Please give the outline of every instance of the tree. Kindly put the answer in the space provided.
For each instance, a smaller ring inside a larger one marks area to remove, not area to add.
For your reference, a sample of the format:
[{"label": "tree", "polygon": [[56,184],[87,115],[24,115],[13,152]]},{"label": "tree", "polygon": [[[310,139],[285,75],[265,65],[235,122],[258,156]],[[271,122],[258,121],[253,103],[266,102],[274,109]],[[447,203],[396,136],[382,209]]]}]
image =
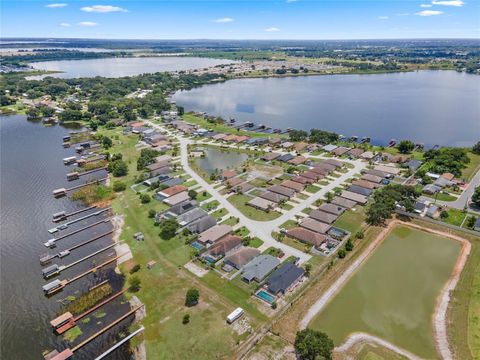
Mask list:
[{"label": "tree", "polygon": [[148,212],[148,217],[150,218],[154,218],[156,214],[156,211],[154,209],[150,209]]},{"label": "tree", "polygon": [[449,213],[446,210],[442,210],[440,214],[440,218],[445,219],[449,217]]},{"label": "tree", "polygon": [[189,314],[185,314],[182,319],[182,324],[186,325],[187,324],[190,322],[190,316]]},{"label": "tree", "polygon": [[480,155],[480,141],[478,141],[472,148],[472,152],[475,154]]},{"label": "tree", "polygon": [[188,192],[188,196],[193,200],[196,199],[198,194],[197,193],[196,191],[192,189],[193,190],[189,190]]},{"label": "tree", "polygon": [[115,181],[113,184],[113,190],[116,192],[124,191],[126,188],[126,184],[120,181]]},{"label": "tree", "polygon": [[408,140],[401,140],[398,145],[397,147],[400,153],[404,154],[408,154],[415,148],[415,144],[412,141]]},{"label": "tree", "polygon": [[477,187],[476,187],[471,199],[473,204],[476,206],[480,206],[480,186],[479,186]]},{"label": "tree", "polygon": [[341,259],[345,258],[346,254],[346,253],[345,249],[340,249],[338,252],[338,257]]},{"label": "tree", "polygon": [[110,140],[112,139],[106,136],[103,136],[101,140],[101,142],[102,146],[106,149],[110,148],[113,144],[112,140]]},{"label": "tree", "polygon": [[147,194],[141,194],[140,196],[140,200],[142,204],[146,204],[150,202],[151,201],[151,197]]},{"label": "tree", "polygon": [[129,288],[131,292],[136,292],[140,290],[141,286],[141,281],[138,276],[137,277],[136,275],[129,278],[129,282],[130,288]]},{"label": "tree", "polygon": [[200,294],[197,288],[189,288],[186,294],[185,305],[189,307],[197,305],[199,300]]},{"label": "tree", "polygon": [[108,169],[112,174],[115,177],[119,177],[124,176],[128,174],[128,165],[122,160],[116,160],[114,161],[109,163],[108,168]]},{"label": "tree", "polygon": [[300,141],[304,140],[308,137],[308,133],[306,131],[302,130],[296,130],[294,129],[289,132],[289,137],[291,141]]},{"label": "tree", "polygon": [[308,278],[309,277],[311,272],[312,266],[310,263],[307,263],[305,266],[305,274]]},{"label": "tree", "polygon": [[300,360],[318,360],[322,359],[327,360],[332,360],[332,353],[334,346],[333,342],[325,333],[307,328],[303,330],[297,332],[295,341],[294,346]]},{"label": "tree", "polygon": [[185,115],[184,114],[184,107],[182,106],[177,106],[178,115],[181,116]]},{"label": "tree", "polygon": [[162,238],[167,240],[172,238],[175,236],[176,232],[180,226],[175,218],[171,218],[169,219],[163,219],[159,224],[160,230],[161,228],[160,235]]},{"label": "tree", "polygon": [[345,246],[345,250],[348,251],[352,251],[354,246],[354,244],[351,238],[349,238],[346,243]]},{"label": "tree", "polygon": [[471,228],[470,229],[474,227],[476,221],[476,217],[474,216],[469,216],[466,220],[466,224],[467,228]]}]

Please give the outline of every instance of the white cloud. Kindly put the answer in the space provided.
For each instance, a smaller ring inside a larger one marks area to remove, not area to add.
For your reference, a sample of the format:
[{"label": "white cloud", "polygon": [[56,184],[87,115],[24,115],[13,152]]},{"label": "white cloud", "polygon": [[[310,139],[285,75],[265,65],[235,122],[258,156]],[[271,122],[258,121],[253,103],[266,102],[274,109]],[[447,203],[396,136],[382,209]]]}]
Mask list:
[{"label": "white cloud", "polygon": [[389,16],[379,16],[378,19],[381,20],[388,20],[389,18]]},{"label": "white cloud", "polygon": [[415,15],[426,17],[440,15],[444,13],[445,12],[433,10],[425,10],[415,13]]},{"label": "white cloud", "polygon": [[266,28],[265,31],[268,32],[279,32],[280,30],[279,28],[275,27],[268,27],[270,28]]},{"label": "white cloud", "polygon": [[423,8],[430,8],[434,5],[430,4],[421,4],[420,7]]},{"label": "white cloud", "polygon": [[89,21],[82,21],[84,22],[80,22],[76,25],[88,27],[92,27],[97,26],[97,23]]},{"label": "white cloud", "polygon": [[220,18],[213,20],[213,22],[218,23],[229,23],[234,21],[234,19],[229,17],[223,17],[225,18]]},{"label": "white cloud", "polygon": [[432,3],[434,5],[453,6],[460,7],[464,5],[465,3],[461,0],[433,0]]},{"label": "white cloud", "polygon": [[45,5],[45,7],[50,8],[62,8],[67,6],[67,4],[65,3],[51,3],[53,4],[49,4]]},{"label": "white cloud", "polygon": [[65,27],[71,27],[71,24],[69,23],[63,22],[59,24],[60,26]]},{"label": "white cloud", "polygon": [[123,8],[115,6],[107,5],[92,5],[94,6],[90,6],[82,7],[81,10],[85,12],[105,13],[116,12],[127,12],[127,10]]}]

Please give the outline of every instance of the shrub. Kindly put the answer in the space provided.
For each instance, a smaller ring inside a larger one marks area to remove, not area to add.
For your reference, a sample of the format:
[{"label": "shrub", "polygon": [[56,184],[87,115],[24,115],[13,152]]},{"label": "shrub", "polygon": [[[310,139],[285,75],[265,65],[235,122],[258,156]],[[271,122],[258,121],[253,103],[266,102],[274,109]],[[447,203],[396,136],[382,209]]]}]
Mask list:
[{"label": "shrub", "polygon": [[340,249],[338,252],[338,257],[341,259],[345,258],[346,254],[346,251],[344,249]]},{"label": "shrub", "polygon": [[345,245],[345,250],[348,251],[352,251],[354,246],[354,244],[352,240],[350,239],[349,238]]},{"label": "shrub", "polygon": [[145,204],[150,202],[151,201],[151,197],[147,194],[141,194],[140,196],[140,200],[142,204]]},{"label": "shrub", "polygon": [[128,165],[122,160],[115,160],[108,165],[108,169],[112,174],[115,177],[119,177],[124,176],[128,174]]},{"label": "shrub", "polygon": [[271,305],[272,310],[273,309],[276,309],[277,307],[277,302],[275,301],[273,301]]},{"label": "shrub", "polygon": [[132,274],[136,273],[137,272],[141,269],[141,266],[138,264],[137,264],[131,269],[130,269],[129,273]]},{"label": "shrub", "polygon": [[185,314],[182,319],[182,324],[186,325],[187,324],[190,322],[190,316],[189,314]]},{"label": "shrub", "polygon": [[194,288],[189,288],[186,294],[185,305],[189,307],[199,304],[198,303],[200,295],[198,289]]},{"label": "shrub", "polygon": [[150,209],[148,212],[148,217],[150,218],[154,218],[156,214],[156,211],[154,209]]},{"label": "shrub", "polygon": [[128,289],[132,292],[136,292],[140,290],[141,284],[141,280],[137,277],[139,276],[133,276],[129,278],[129,282],[130,288]]},{"label": "shrub", "polygon": [[126,184],[122,182],[118,181],[115,181],[113,184],[113,190],[116,192],[120,192],[125,190],[126,188]]}]

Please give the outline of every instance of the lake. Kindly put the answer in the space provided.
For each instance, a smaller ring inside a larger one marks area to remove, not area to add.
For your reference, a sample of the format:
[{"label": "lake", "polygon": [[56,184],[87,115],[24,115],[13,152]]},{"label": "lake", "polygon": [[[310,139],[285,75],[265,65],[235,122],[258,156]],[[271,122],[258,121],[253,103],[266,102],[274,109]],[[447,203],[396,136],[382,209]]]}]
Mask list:
[{"label": "lake", "polygon": [[187,91],[179,91],[172,98],[187,110],[201,111],[228,119],[232,117],[241,122],[248,121],[284,129],[289,127],[307,130],[314,128],[332,131],[347,136],[369,136],[375,144],[386,144],[391,139],[409,139],[429,145],[471,146],[480,136],[480,76],[450,71],[420,71],[416,72],[365,75],[337,75],[273,78],[239,79],[205,86]]},{"label": "lake", "polygon": [[[132,76],[147,73],[178,71],[183,71],[206,68],[218,65],[233,63],[235,61],[195,57],[188,57],[160,56],[158,57],[135,57],[113,58],[97,59],[52,61],[36,62],[29,64],[34,68],[38,70],[46,70],[59,71],[62,73],[49,74],[49,76],[64,78],[93,77],[98,76],[115,78],[119,77]],[[31,76],[27,79],[38,80],[46,76],[44,74],[39,76]]]},{"label": "lake", "polygon": [[248,158],[247,154],[234,151],[223,150],[219,150],[215,148],[209,147],[204,147],[203,150],[206,156],[195,160],[197,165],[204,171],[210,175],[217,172],[221,172],[227,169],[233,169],[242,165]]},{"label": "lake", "polygon": [[[43,243],[53,237],[46,231],[56,225],[52,221],[52,214],[64,210],[68,213],[82,207],[66,198],[54,199],[51,190],[61,187],[68,187],[83,183],[85,179],[67,183],[66,175],[72,168],[63,165],[62,158],[75,155],[74,147],[65,150],[61,145],[62,139],[70,131],[60,126],[45,127],[41,124],[27,121],[25,115],[0,116],[1,174],[0,188],[1,214],[0,220],[1,234],[0,270],[1,278],[1,350],[0,359],[39,359],[44,350],[63,349],[69,345],[61,337],[53,334],[49,321],[58,315],[67,296],[77,297],[102,280],[109,279],[114,292],[122,287],[123,280],[115,274],[112,267],[107,267],[76,282],[49,298],[44,296],[41,286],[55,279],[70,278],[90,268],[94,262],[99,264],[112,256],[112,250],[108,250],[63,272],[57,277],[44,281],[38,256],[48,252]],[[127,311],[129,305],[113,302],[102,308],[106,316],[86,324],[79,324],[84,334],[74,341],[75,345]],[[120,328],[115,327],[79,351],[77,358],[93,358],[110,346]],[[111,225],[106,223],[61,240],[52,254],[111,230]],[[62,260],[56,259],[51,263],[69,264],[110,244],[112,239],[106,236],[74,251]],[[99,220],[96,216],[71,226],[55,236],[65,234]],[[128,359],[129,355],[122,350],[114,352],[112,359]],[[99,172],[99,178],[106,175]]]},{"label": "lake", "polygon": [[423,358],[437,358],[433,337],[432,315],[435,307],[437,297],[450,276],[460,251],[460,243],[449,239],[406,227],[396,227],[376,251],[331,301],[324,310],[313,319],[309,326],[327,332],[336,345],[341,345],[350,333],[359,331],[373,334],[405,349]]}]

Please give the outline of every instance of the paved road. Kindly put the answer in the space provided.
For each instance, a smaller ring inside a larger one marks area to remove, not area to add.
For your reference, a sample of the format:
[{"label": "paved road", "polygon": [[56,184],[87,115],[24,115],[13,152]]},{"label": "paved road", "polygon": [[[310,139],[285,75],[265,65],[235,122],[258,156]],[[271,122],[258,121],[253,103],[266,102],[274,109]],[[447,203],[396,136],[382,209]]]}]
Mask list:
[{"label": "paved road", "polygon": [[[465,206],[471,198],[473,194],[476,187],[480,186],[480,170],[475,175],[470,182],[468,186],[457,199],[457,200],[449,202],[437,200],[436,204],[447,206],[453,208],[463,210]],[[470,208],[469,211],[473,211],[479,213],[480,211],[475,209]],[[429,200],[431,201],[431,198],[422,197],[422,199]]]},{"label": "paved road", "polygon": [[356,161],[348,161],[355,166],[340,177],[334,180],[317,192],[302,202],[273,221],[263,222],[250,219],[243,214],[222,195],[212,185],[208,183],[190,167],[188,160],[188,145],[193,143],[193,141],[180,135],[174,133],[159,125],[149,122],[148,123],[152,126],[167,132],[179,140],[181,157],[180,160],[184,170],[219,202],[233,216],[239,218],[240,222],[249,230],[252,236],[256,236],[264,242],[263,249],[273,246],[280,249],[288,256],[294,256],[299,258],[299,263],[301,264],[310,259],[312,256],[283,243],[279,242],[272,237],[271,233],[286,221],[290,219],[319,199],[323,198],[326,193],[337,187],[367,166],[366,162]]}]

